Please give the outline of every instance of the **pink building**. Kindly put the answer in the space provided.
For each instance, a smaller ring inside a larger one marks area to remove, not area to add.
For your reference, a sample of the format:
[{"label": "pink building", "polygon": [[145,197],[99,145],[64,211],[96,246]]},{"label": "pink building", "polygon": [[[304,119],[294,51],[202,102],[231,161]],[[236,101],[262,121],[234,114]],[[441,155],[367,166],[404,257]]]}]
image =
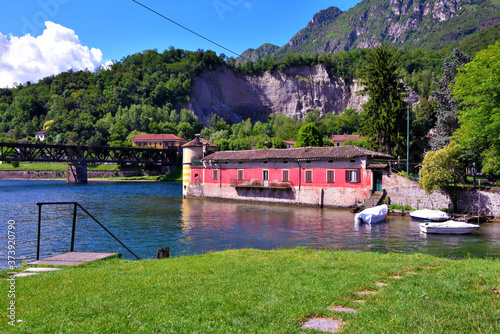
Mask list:
[{"label": "pink building", "polygon": [[359,201],[369,198],[373,192],[382,190],[383,175],[389,172],[389,161],[394,158],[389,155],[352,146],[341,146],[337,147],[313,147],[289,149],[276,149],[241,151],[225,151],[212,153],[200,159],[197,164],[189,165],[190,175],[190,183],[184,185],[184,195],[188,197],[197,197],[232,200],[283,203],[337,207],[348,207]]}]

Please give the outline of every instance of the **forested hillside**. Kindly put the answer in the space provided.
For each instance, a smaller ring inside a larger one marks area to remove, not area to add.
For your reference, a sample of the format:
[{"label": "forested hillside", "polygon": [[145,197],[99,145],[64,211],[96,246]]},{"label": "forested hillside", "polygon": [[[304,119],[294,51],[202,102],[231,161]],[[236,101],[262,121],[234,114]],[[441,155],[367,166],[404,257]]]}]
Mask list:
[{"label": "forested hillside", "polygon": [[213,52],[191,52],[172,48],[162,53],[152,50],[125,57],[108,68],[93,73],[84,71],[69,71],[58,75],[45,78],[37,83],[28,83],[20,85],[13,89],[0,89],[0,136],[16,140],[33,137],[36,132],[43,129],[51,133],[53,143],[85,143],[89,145],[122,144],[135,132],[173,132],[189,138],[197,131],[201,131],[201,126],[188,111],[176,112],[172,107],[179,102],[188,100],[190,96],[192,78],[205,70],[216,68],[225,61]]},{"label": "forested hillside", "polygon": [[[36,131],[47,130],[51,135],[50,140],[55,143],[83,143],[91,145],[128,145],[132,137],[139,132],[152,133],[174,133],[189,140],[204,127],[189,111],[175,107],[190,99],[192,79],[204,71],[211,71],[226,63],[225,55],[217,56],[213,51],[185,51],[172,48],[161,53],[151,50],[125,57],[110,67],[95,72],[71,71],[45,78],[37,83],[24,83],[12,89],[0,89],[0,137],[4,140],[32,140]],[[288,68],[324,63],[331,75],[341,77],[348,81],[357,77],[364,62],[367,50],[355,50],[351,52],[334,55],[313,56],[289,55],[282,61],[267,58],[254,63],[236,64],[234,59],[227,60],[227,65],[237,72],[258,74],[268,71],[282,71]],[[443,58],[441,53],[416,51],[400,51],[399,65],[407,83],[423,96],[428,96],[432,88],[432,72],[439,73]]]}]

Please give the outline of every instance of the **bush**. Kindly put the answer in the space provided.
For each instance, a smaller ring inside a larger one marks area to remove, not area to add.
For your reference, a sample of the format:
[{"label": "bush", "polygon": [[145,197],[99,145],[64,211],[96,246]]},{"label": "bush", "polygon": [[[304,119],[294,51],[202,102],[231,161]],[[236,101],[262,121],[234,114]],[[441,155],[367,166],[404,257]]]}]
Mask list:
[{"label": "bush", "polygon": [[414,210],[410,205],[406,205],[402,206],[398,204],[391,204],[390,206],[389,204],[389,209],[394,210],[399,210],[410,211]]},{"label": "bush", "polygon": [[20,164],[19,161],[11,161],[10,164],[15,168],[19,167]]}]

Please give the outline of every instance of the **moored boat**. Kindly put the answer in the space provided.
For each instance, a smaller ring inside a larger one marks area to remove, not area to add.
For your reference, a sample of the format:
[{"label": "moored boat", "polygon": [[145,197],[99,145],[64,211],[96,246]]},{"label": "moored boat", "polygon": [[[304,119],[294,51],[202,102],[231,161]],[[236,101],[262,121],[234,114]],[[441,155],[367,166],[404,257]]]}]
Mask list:
[{"label": "moored boat", "polygon": [[355,223],[363,224],[362,223],[368,224],[380,222],[386,220],[388,212],[388,207],[386,204],[382,204],[384,205],[381,205],[366,209],[360,212],[355,215]]},{"label": "moored boat", "polygon": [[427,222],[442,222],[447,221],[451,219],[451,215],[445,212],[438,210],[423,209],[421,210],[417,210],[410,213],[410,217],[415,220]]},{"label": "moored boat", "polygon": [[445,222],[439,223],[420,223],[420,230],[425,233],[432,234],[464,234],[473,232],[479,229],[481,227],[476,224],[472,224],[450,220]]}]

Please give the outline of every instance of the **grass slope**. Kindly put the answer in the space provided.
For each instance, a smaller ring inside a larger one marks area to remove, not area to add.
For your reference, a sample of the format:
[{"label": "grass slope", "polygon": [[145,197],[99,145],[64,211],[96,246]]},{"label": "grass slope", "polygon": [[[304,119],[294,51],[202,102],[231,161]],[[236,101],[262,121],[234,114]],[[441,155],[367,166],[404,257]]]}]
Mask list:
[{"label": "grass slope", "polygon": [[[6,309],[8,284],[5,278],[1,279],[0,303],[2,310],[0,333],[249,333],[311,333],[315,331],[300,329],[301,324],[311,316],[342,319],[344,333],[491,333],[500,331],[500,297],[491,288],[499,286],[500,278],[498,261],[477,259],[451,260],[417,254],[413,255],[319,251],[300,248],[291,250],[261,251],[248,249],[161,260],[129,261],[114,259],[18,279],[16,283],[17,318],[22,320],[14,329],[7,325]],[[358,313],[337,313],[328,309],[332,306],[344,306],[358,308]],[[365,289],[378,291],[377,295],[361,296],[356,293]],[[378,287],[375,282],[385,282],[388,286]]]}]

